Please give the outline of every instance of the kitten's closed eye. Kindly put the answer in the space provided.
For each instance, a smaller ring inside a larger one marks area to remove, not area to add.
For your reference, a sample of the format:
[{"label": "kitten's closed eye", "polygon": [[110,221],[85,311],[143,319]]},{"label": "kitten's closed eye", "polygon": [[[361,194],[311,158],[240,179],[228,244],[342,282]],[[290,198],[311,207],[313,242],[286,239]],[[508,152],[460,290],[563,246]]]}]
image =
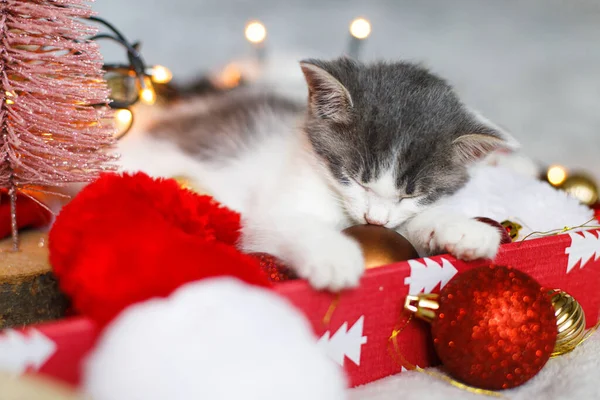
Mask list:
[{"label": "kitten's closed eye", "polygon": [[371,192],[373,190],[366,185],[368,184],[362,183],[358,180],[350,176],[349,175],[349,180],[357,185],[367,192]]},{"label": "kitten's closed eye", "polygon": [[399,198],[399,202],[403,201],[401,200],[412,199],[417,198],[422,196],[423,195],[416,193],[418,194],[405,195],[401,195]]},{"label": "kitten's closed eye", "polygon": [[[413,199],[424,196],[423,194],[419,193],[414,193],[412,194],[402,194],[398,195],[398,202],[402,202],[403,200],[412,199]],[[368,184],[363,183],[352,177],[349,177],[350,180],[355,183],[367,192],[373,193],[375,191],[366,185]]]}]

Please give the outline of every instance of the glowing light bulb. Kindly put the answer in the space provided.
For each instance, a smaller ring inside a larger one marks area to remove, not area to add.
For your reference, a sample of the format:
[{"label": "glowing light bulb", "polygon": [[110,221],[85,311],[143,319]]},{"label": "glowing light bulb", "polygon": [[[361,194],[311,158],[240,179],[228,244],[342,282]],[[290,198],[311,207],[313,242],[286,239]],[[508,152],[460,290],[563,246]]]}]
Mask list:
[{"label": "glowing light bulb", "polygon": [[371,24],[367,19],[363,18],[358,18],[353,20],[350,26],[350,32],[352,36],[358,39],[366,39],[370,35],[371,31]]},{"label": "glowing light bulb", "polygon": [[566,180],[567,176],[566,170],[561,166],[557,165],[550,167],[547,172],[547,178],[548,182],[554,186],[558,186],[560,185]]},{"label": "glowing light bulb", "polygon": [[242,74],[240,69],[237,65],[232,63],[226,66],[222,72],[220,77],[221,85],[225,88],[232,88],[237,87],[240,83],[242,78]]},{"label": "glowing light bulb", "polygon": [[156,94],[152,88],[145,88],[140,91],[140,99],[141,99],[143,103],[150,105],[154,104],[156,100]]},{"label": "glowing light bulb", "polygon": [[261,43],[265,40],[267,33],[265,26],[261,22],[257,21],[251,21],[246,25],[245,32],[245,36],[248,41],[252,43],[257,44]]},{"label": "glowing light bulb", "polygon": [[[6,98],[8,99],[5,100],[6,104],[7,104],[11,105],[15,103],[14,100]],[[12,92],[6,91],[5,90],[5,95],[8,97],[14,97],[14,94]]]},{"label": "glowing light bulb", "polygon": [[128,109],[119,109],[115,114],[115,119],[118,131],[122,132],[127,130],[131,124],[133,117],[132,112]]},{"label": "glowing light bulb", "polygon": [[155,65],[152,69],[151,75],[152,81],[156,83],[163,84],[167,83],[171,81],[173,77],[172,73],[169,69],[165,67],[160,65]]}]

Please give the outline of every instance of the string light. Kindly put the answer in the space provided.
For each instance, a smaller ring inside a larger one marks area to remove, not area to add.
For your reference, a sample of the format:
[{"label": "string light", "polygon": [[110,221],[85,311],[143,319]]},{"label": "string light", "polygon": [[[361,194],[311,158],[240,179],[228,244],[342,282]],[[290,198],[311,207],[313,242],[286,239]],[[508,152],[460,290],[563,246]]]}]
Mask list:
[{"label": "string light", "polygon": [[357,18],[352,21],[349,28],[350,34],[350,39],[347,52],[349,56],[353,58],[358,59],[365,40],[371,33],[371,23],[367,19],[360,17],[362,18]]},{"label": "string light", "polygon": [[265,26],[260,21],[251,21],[246,25],[245,32],[245,36],[248,41],[254,44],[259,44],[265,41],[267,33]]},{"label": "string light", "polygon": [[[14,100],[8,98],[6,99],[5,100],[6,104],[11,105],[15,103]],[[14,95],[13,93],[9,91],[5,91],[6,98],[7,97],[14,97]]]},{"label": "string light", "polygon": [[223,88],[227,89],[231,89],[237,87],[240,83],[242,79],[242,73],[239,67],[235,63],[231,63],[224,68],[220,75],[218,84]]},{"label": "string light", "polygon": [[154,104],[156,101],[156,93],[154,89],[151,77],[144,75],[140,80],[140,88],[139,97],[141,101],[145,104],[150,105]]},{"label": "string light", "polygon": [[[115,93],[111,93],[111,100],[108,105],[112,108],[117,110],[115,114],[115,122],[119,130],[125,129],[119,136],[123,136],[131,127],[134,117],[132,112],[129,108],[139,102],[149,105],[155,104],[157,100],[157,94],[152,84],[166,84],[172,81],[173,75],[169,68],[161,65],[155,65],[147,68],[139,50],[140,42],[129,42],[122,33],[106,20],[96,17],[88,17],[88,20],[103,24],[111,33],[100,33],[93,36],[89,40],[108,39],[116,42],[126,49],[127,53],[128,64],[104,64],[105,71],[114,75],[115,88],[126,95],[119,98]],[[267,30],[264,24],[258,20],[251,20],[245,26],[244,34],[247,41],[252,44],[256,58],[261,62],[265,60],[266,49],[264,44],[267,37]],[[361,17],[353,20],[350,25],[351,40],[350,53],[357,56],[361,47],[361,42],[371,35],[371,23],[366,19]],[[239,66],[230,63],[219,75],[217,86],[222,89],[231,89],[240,85],[243,77]],[[6,98],[6,103],[12,104],[13,100]],[[106,106],[106,104],[98,104],[98,106]]]},{"label": "string light", "polygon": [[[93,36],[89,40],[107,39],[117,43],[126,49],[128,64],[104,64],[103,68],[107,74],[114,75],[115,88],[129,94],[119,98],[113,90],[111,94],[111,102],[107,105],[116,110],[114,120],[117,130],[117,138],[124,136],[132,126],[133,120],[133,113],[129,108],[139,102],[151,105],[156,102],[157,96],[153,86],[153,81],[159,83],[166,83],[172,79],[172,74],[166,67],[158,66],[147,68],[139,49],[140,43],[130,43],[118,29],[106,20],[93,16],[87,19],[99,23],[108,29],[111,33],[100,33]],[[138,83],[131,85],[131,77]],[[107,104],[98,104],[99,107]]]},{"label": "string light", "polygon": [[547,178],[548,182],[554,186],[559,186],[565,181],[567,177],[567,173],[564,167],[557,165],[555,165],[550,167],[547,171]]},{"label": "string light", "polygon": [[155,91],[151,88],[145,88],[140,91],[140,98],[142,102],[148,105],[153,105],[156,101],[156,95]]},{"label": "string light", "polygon": [[361,40],[366,39],[370,35],[371,31],[371,23],[367,19],[363,18],[357,18],[352,21],[350,28],[350,32],[353,37]]},{"label": "string light", "polygon": [[150,74],[152,81],[159,84],[165,84],[171,81],[173,77],[172,72],[167,68],[161,65],[156,65],[151,68]]},{"label": "string light", "polygon": [[255,58],[257,59],[259,63],[263,63],[266,58],[266,49],[264,44],[265,38],[266,40],[267,30],[262,22],[254,20],[249,22],[246,26],[245,31],[245,36],[248,41],[252,44]]},{"label": "string light", "polygon": [[133,115],[131,111],[128,109],[120,109],[115,112],[115,120],[117,124],[117,127],[119,131],[126,131],[129,127],[130,126],[133,119]]}]

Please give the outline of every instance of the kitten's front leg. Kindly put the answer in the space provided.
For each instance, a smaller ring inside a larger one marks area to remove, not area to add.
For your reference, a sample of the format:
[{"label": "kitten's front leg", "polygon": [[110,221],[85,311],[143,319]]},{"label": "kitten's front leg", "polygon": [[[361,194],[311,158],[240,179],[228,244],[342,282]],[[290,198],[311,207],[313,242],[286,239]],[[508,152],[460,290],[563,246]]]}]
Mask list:
[{"label": "kitten's front leg", "polygon": [[460,259],[468,261],[478,259],[494,259],[500,245],[501,236],[499,231],[494,227],[466,216],[437,208],[433,208],[424,211],[417,215],[404,226],[402,232],[415,247],[421,255],[433,255],[447,252]]},{"label": "kitten's front leg", "polygon": [[248,219],[243,222],[240,246],[242,251],[249,252],[264,252],[269,253],[279,258],[296,271],[299,277],[307,280],[316,289],[326,289],[334,291],[357,286],[364,271],[364,261],[361,249],[356,242],[339,231],[311,216],[281,217],[276,218],[272,217],[268,219]]}]

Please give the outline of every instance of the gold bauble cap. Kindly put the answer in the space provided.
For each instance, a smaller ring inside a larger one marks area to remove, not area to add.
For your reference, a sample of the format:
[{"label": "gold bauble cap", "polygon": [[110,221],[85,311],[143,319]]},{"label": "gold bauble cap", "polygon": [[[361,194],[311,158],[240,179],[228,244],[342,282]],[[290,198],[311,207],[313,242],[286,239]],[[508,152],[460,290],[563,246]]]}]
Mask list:
[{"label": "gold bauble cap", "polygon": [[440,306],[439,301],[440,295],[433,293],[412,295],[408,295],[405,300],[404,309],[410,312],[418,318],[431,323],[437,316],[437,312]]},{"label": "gold bauble cap", "polygon": [[586,324],[585,315],[581,306],[574,298],[567,293],[560,290],[556,289],[549,292],[553,306],[554,306],[558,333],[554,350],[551,356],[554,357],[567,353],[575,349],[581,343],[585,336],[585,330]]}]

